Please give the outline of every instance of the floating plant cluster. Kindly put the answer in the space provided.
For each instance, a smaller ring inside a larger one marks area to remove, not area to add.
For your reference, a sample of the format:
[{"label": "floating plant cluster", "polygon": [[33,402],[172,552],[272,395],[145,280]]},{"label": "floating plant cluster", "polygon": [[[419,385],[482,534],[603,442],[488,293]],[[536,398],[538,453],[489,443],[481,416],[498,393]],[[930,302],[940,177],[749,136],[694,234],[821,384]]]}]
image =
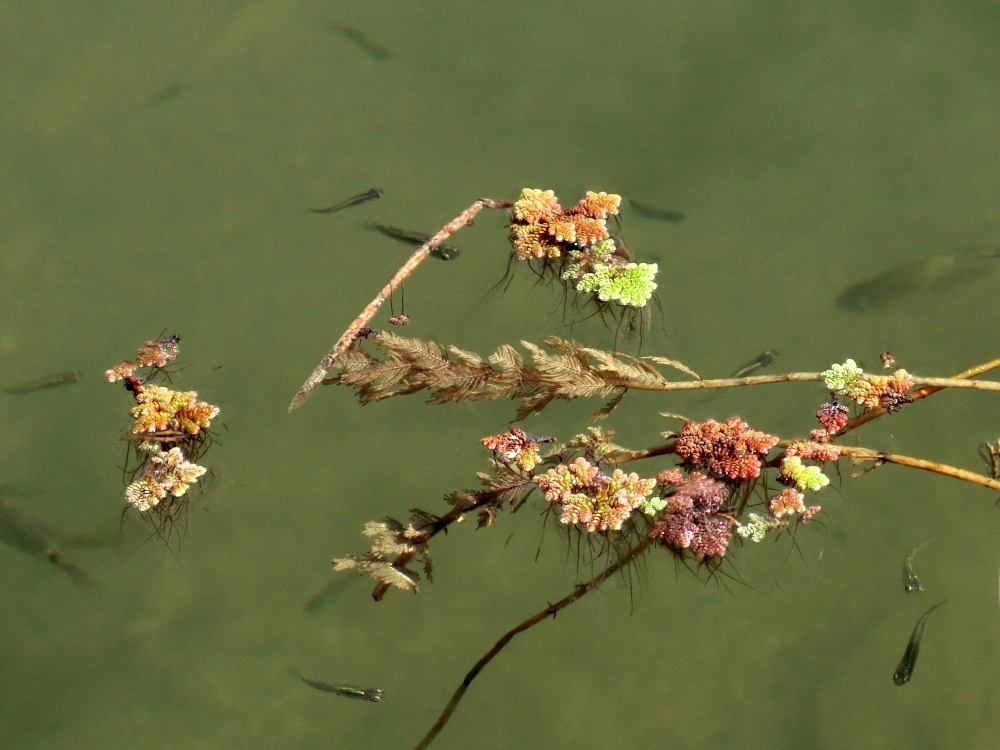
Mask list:
[{"label": "floating plant cluster", "polygon": [[511,210],[510,239],[518,260],[544,260],[547,267],[558,268],[560,279],[573,285],[577,291],[592,294],[602,303],[615,302],[623,306],[639,308],[644,307],[656,289],[657,264],[634,263],[621,242],[610,235],[605,222],[609,216],[618,214],[622,197],[615,194],[588,192],[574,207],[563,209],[553,191],[525,188]]},{"label": "floating plant cluster", "polygon": [[[200,400],[194,391],[181,392],[149,382],[177,358],[179,350],[179,337],[171,336],[147,341],[138,349],[136,360],[127,360],[106,371],[105,375],[109,382],[124,381],[126,389],[133,395],[136,404],[131,410],[133,422],[126,436],[137,457],[137,464],[132,471],[133,479],[124,490],[125,498],[132,507],[151,518],[158,529],[162,529],[186,507],[188,491],[208,470],[197,462],[208,446],[210,439],[208,430],[219,411],[217,407]],[[141,378],[134,373],[147,368],[148,372]]]},{"label": "floating plant cluster", "polygon": [[[538,445],[554,439],[531,439],[519,426],[481,440],[493,453],[494,474],[479,474],[485,489],[456,492],[446,497],[453,510],[440,517],[422,512],[410,526],[394,521],[402,538],[419,539],[421,560],[426,557],[429,538],[469,512],[478,512],[480,527],[493,524],[504,505],[521,506],[536,488],[564,526],[590,534],[621,534],[627,545],[638,537],[657,541],[679,555],[689,551],[700,561],[716,566],[727,554],[734,535],[753,543],[811,520],[822,508],[806,502],[806,494],[820,491],[831,482],[822,469],[847,454],[877,463],[889,457],[829,442],[850,427],[850,408],[838,399],[851,399],[860,415],[879,409],[890,412],[911,401],[914,379],[903,369],[888,377],[865,375],[852,360],[818,374],[796,374],[794,379],[820,380],[831,394],[815,415],[822,426],[807,439],[786,440],[753,428],[737,416],[723,420],[687,421],[669,443],[640,455],[611,444],[612,433],[593,428],[542,455]],[[534,359],[529,366],[511,347],[502,347],[488,358],[452,347],[453,359],[435,344],[378,332],[374,342],[389,353],[384,361],[352,348],[343,362],[343,374],[329,380],[357,387],[362,403],[426,389],[434,391],[429,403],[523,397],[518,420],[555,400],[618,393],[601,414],[605,417],[628,390],[672,390],[687,386],[670,382],[645,362],[625,355],[597,350],[552,337],[546,342],[559,353],[553,356],[525,342]],[[378,580],[377,599],[390,584],[417,591],[419,574],[405,566],[409,556],[392,559],[382,541],[371,552],[338,561],[338,569],[354,567]],[[624,471],[615,464],[648,455],[675,455],[680,463],[651,477]],[[533,231],[530,235],[541,247],[554,248],[573,232],[561,223],[557,232]],[[535,213],[522,209],[518,215],[532,219],[556,205],[552,194],[533,191],[530,197]],[[596,210],[577,207],[585,228],[594,228]],[[670,360],[649,358],[696,377],[690,369]],[[388,367],[394,374],[390,389],[382,375]],[[601,549],[621,548],[613,543]]]}]

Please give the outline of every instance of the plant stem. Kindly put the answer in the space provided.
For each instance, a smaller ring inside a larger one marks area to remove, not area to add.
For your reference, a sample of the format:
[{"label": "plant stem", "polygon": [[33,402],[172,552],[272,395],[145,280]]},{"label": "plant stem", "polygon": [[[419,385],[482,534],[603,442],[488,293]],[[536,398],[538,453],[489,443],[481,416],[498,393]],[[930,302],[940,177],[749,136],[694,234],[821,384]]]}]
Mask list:
[{"label": "plant stem", "polygon": [[[1000,357],[954,374],[950,380],[966,380],[1000,367]],[[885,414],[886,410],[880,407],[868,411],[849,421],[846,427],[838,434],[843,434]],[[939,384],[930,384],[927,379],[923,379],[924,386],[916,391],[910,394],[913,401],[917,401],[941,390],[947,386]]]},{"label": "plant stem", "polygon": [[595,588],[649,548],[654,540],[646,536],[626,554],[589,581],[576,586],[570,594],[533,615],[503,635],[486,654],[484,654],[468,672],[433,726],[416,746],[414,750],[423,750],[428,747],[448,722],[455,711],[471,683],[479,673],[516,635],[529,629],[573,603]]},{"label": "plant stem", "polygon": [[1000,492],[1000,481],[966,470],[932,461],[896,454],[889,454],[858,447],[841,446],[841,455],[858,460],[866,460],[878,463],[890,463],[924,470],[950,477],[978,484],[992,490]]},{"label": "plant stem", "polygon": [[359,331],[367,324],[393,292],[427,257],[432,251],[462,227],[472,224],[475,216],[484,208],[510,208],[513,204],[507,201],[488,199],[479,199],[459,214],[416,250],[397,271],[375,297],[354,320],[306,380],[295,395],[288,408],[289,412],[299,407],[327,375],[336,360],[355,339]]},{"label": "plant stem", "polygon": [[[683,381],[671,381],[648,385],[637,383],[628,383],[623,386],[637,390],[666,391],[716,389],[790,382],[812,382],[824,380],[821,372],[792,372],[791,373],[755,376],[740,378],[710,379]],[[960,388],[993,391],[1000,391],[1000,381],[963,379],[960,375],[949,378],[911,376],[915,386],[925,386],[914,394],[914,401],[944,388]],[[879,376],[866,373],[861,375],[861,379],[868,380]]]}]

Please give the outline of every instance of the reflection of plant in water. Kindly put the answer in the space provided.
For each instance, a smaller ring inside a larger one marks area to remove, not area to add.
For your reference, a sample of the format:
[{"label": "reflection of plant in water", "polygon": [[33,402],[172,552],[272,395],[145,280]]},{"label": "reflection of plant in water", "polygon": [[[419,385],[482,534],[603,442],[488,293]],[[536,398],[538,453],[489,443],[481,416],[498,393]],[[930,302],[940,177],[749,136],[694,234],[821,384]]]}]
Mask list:
[{"label": "reflection of plant in water", "polygon": [[[133,479],[123,491],[129,504],[152,521],[157,532],[165,538],[188,503],[187,491],[207,470],[196,463],[206,450],[210,441],[208,430],[212,421],[219,414],[219,408],[199,400],[196,391],[182,392],[149,383],[177,357],[180,338],[172,336],[148,341],[139,349],[136,361],[125,361],[104,373],[110,382],[124,380],[126,388],[133,394],[137,405],[130,410],[134,421],[126,438],[135,448],[137,463],[132,472]],[[147,367],[151,368],[145,379],[136,378],[135,371]]]},{"label": "reflection of plant in water", "polygon": [[[551,439],[531,439],[519,426],[481,440],[492,453],[491,471],[477,473],[480,488],[456,491],[444,496],[449,508],[441,515],[415,508],[405,523],[391,518],[367,523],[363,533],[371,539],[370,550],[334,560],[335,570],[353,569],[375,580],[374,599],[381,599],[390,587],[418,592],[421,573],[409,565],[416,560],[430,577],[430,541],[473,512],[480,528],[496,524],[504,507],[516,511],[535,497],[589,556],[586,561],[601,572],[503,635],[470,671],[418,748],[427,747],[449,720],[475,676],[517,635],[568,606],[641,556],[659,549],[711,575],[743,545],[760,542],[768,536],[794,533],[822,510],[809,499],[831,482],[824,468],[846,459],[875,466],[889,463],[923,469],[1000,490],[1000,480],[931,461],[831,442],[858,427],[946,387],[1000,390],[999,384],[974,377],[1000,365],[999,359],[949,378],[919,378],[899,369],[891,376],[865,374],[851,359],[825,371],[707,380],[677,361],[658,357],[632,357],[549,336],[544,347],[522,340],[527,356],[506,343],[487,355],[366,327],[380,304],[379,297],[354,321],[296,396],[291,408],[298,407],[319,383],[353,387],[362,404],[425,391],[430,404],[519,398],[515,421],[523,420],[557,400],[611,397],[595,416],[607,417],[630,390],[668,391],[742,387],[789,382],[823,382],[823,404],[809,408],[820,424],[807,436],[786,439],[755,429],[741,419],[685,421],[680,431],[662,433],[667,442],[633,451],[612,443],[614,432],[593,428],[541,453],[540,444]],[[618,212],[620,197],[591,192],[573,208],[563,209],[551,191],[525,190],[517,202],[479,200],[415,252],[418,262],[484,207],[512,207],[509,234],[515,256],[590,298],[592,303],[642,307],[655,289],[655,266],[633,262],[607,234],[604,219]],[[662,455],[677,457],[673,467],[645,473],[622,469]],[[390,291],[416,266],[412,258],[385,288]],[[688,379],[671,381],[655,364],[682,371]]]}]

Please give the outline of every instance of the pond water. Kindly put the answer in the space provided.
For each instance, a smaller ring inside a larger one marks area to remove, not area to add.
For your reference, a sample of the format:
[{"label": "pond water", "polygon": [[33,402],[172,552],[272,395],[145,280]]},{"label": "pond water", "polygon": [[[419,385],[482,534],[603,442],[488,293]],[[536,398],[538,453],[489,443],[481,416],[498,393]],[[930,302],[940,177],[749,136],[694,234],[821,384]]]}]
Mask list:
[{"label": "pond water", "polygon": [[[0,546],[0,746],[7,748],[412,748],[470,667],[503,632],[590,577],[535,499],[488,530],[467,523],[434,540],[435,579],[415,596],[394,591],[376,605],[367,581],[349,577],[316,613],[304,603],[333,579],[329,559],[365,549],[364,522],[418,508],[442,513],[445,493],[474,486],[488,459],[478,439],[505,430],[516,408],[507,402],[426,407],[419,396],[361,407],[346,388],[322,388],[297,412],[285,411],[293,394],[330,345],[411,251],[365,227],[370,221],[431,233],[478,197],[514,200],[522,187],[552,188],[569,204],[588,190],[605,190],[685,216],[666,222],[625,209],[619,229],[636,259],[659,262],[660,301],[641,350],[681,360],[705,376],[724,376],[765,349],[781,352],[769,371],[818,371],[852,356],[873,371],[886,348],[912,373],[945,376],[995,356],[996,278],[928,289],[870,314],[837,307],[839,293],[909,259],[1000,244],[1000,46],[1000,13],[992,3],[636,2],[622,8],[588,2],[326,4],[311,0],[177,3],[161,8],[113,0],[97,6],[58,2],[0,2],[0,376],[3,388],[68,369],[83,373],[79,382],[23,395],[0,394],[3,493],[21,512],[64,532],[103,532],[113,543],[63,553],[97,582],[90,588],[12,547]],[[853,480],[847,463],[819,497],[824,512],[795,537],[734,549],[723,576],[706,581],[661,553],[518,638],[479,677],[434,747],[993,748],[1000,725],[997,512],[991,492],[957,481],[888,465]],[[161,333],[182,336],[178,385],[221,407],[217,443],[204,459],[215,475],[169,548],[124,509],[121,470],[130,396],[101,373]],[[509,288],[490,292],[507,269],[506,216],[489,211],[451,240],[462,254],[448,264],[431,258],[406,285],[407,333],[481,352],[554,333],[611,349],[615,334],[595,319],[566,326],[561,295],[520,268]],[[605,424],[630,448],[656,445],[674,424],[658,412],[743,419],[780,436],[807,434],[824,393],[818,384],[784,384],[703,396],[630,393]],[[984,471],[976,446],[1000,434],[994,394],[946,391],[855,433],[847,442]],[[573,435],[598,404],[560,401],[524,424],[533,434]],[[929,619],[914,680],[900,689],[891,678],[919,615],[945,596],[949,602]],[[292,676],[295,669],[312,678],[384,689],[378,705],[311,690]],[[917,559],[926,592],[905,595],[900,576],[905,553],[930,535],[937,541]],[[329,216],[307,212],[378,186],[383,198]]]}]

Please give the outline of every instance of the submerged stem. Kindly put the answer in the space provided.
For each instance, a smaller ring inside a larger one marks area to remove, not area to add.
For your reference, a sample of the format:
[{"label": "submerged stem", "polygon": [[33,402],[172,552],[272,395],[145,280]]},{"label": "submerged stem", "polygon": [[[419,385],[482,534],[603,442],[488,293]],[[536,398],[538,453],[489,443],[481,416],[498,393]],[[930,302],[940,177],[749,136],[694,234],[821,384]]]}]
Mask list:
[{"label": "submerged stem", "polygon": [[433,726],[413,750],[423,750],[428,747],[448,722],[455,711],[471,683],[479,673],[516,635],[529,629],[581,598],[647,550],[654,540],[649,537],[645,537],[622,557],[610,565],[592,579],[576,586],[572,592],[562,599],[538,612],[504,634],[489,651],[484,654],[468,672]]}]

